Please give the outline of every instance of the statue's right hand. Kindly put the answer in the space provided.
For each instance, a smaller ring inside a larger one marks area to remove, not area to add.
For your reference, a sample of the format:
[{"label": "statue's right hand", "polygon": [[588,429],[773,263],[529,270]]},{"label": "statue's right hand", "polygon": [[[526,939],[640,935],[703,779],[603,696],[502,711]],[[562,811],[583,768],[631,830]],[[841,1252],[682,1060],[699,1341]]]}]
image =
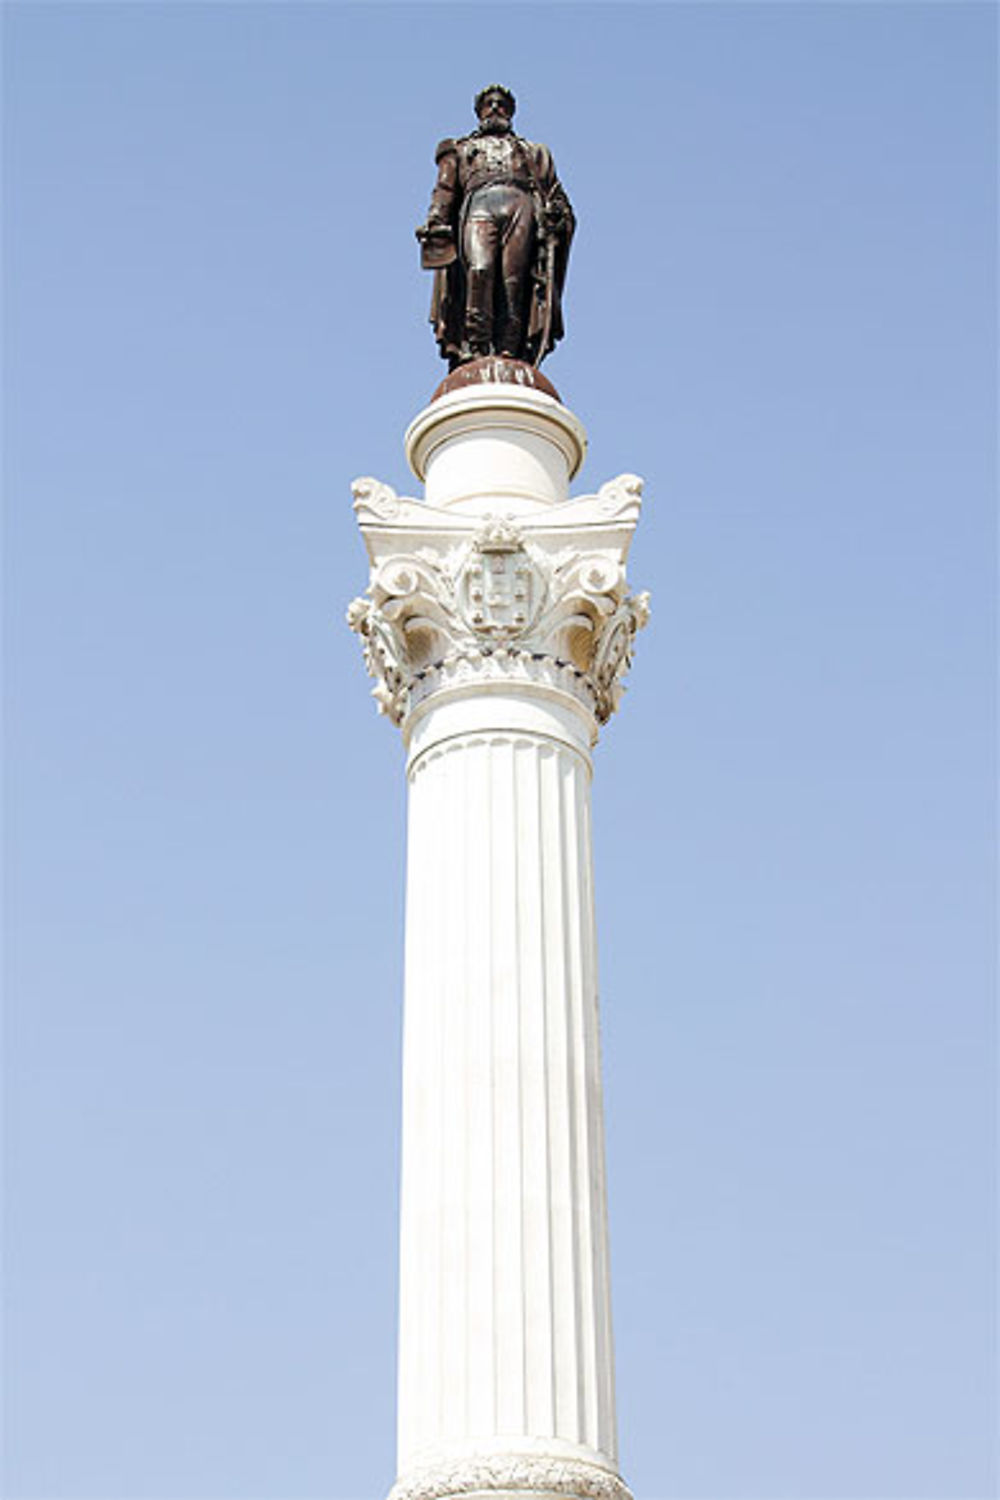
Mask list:
[{"label": "statue's right hand", "polygon": [[453,240],[453,231],[450,225],[442,222],[431,220],[416,229],[415,234],[418,240],[422,243],[427,240],[448,241]]},{"label": "statue's right hand", "polygon": [[417,228],[416,235],[421,247],[421,263],[424,269],[441,270],[452,264],[458,256],[453,233],[449,226],[432,223]]}]

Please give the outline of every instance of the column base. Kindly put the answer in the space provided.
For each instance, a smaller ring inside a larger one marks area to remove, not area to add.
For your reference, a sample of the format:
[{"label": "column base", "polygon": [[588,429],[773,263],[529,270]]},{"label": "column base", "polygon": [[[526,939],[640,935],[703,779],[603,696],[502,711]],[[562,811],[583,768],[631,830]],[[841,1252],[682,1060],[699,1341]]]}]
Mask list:
[{"label": "column base", "polygon": [[526,1496],[533,1500],[632,1500],[631,1492],[617,1473],[602,1466],[577,1460],[537,1455],[499,1453],[455,1460],[403,1474],[390,1492],[388,1500],[525,1500]]}]

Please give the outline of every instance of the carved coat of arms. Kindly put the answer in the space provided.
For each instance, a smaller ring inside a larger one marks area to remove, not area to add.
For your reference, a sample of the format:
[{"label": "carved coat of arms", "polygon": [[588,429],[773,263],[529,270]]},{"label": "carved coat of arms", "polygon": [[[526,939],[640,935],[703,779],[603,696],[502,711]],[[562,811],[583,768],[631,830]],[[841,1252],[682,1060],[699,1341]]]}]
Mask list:
[{"label": "carved coat of arms", "polygon": [[477,536],[458,578],[458,597],[460,610],[468,627],[478,635],[489,635],[501,640],[516,637],[527,630],[538,613],[544,590],[543,580],[539,568],[528,555],[519,532],[508,520],[490,521]]}]

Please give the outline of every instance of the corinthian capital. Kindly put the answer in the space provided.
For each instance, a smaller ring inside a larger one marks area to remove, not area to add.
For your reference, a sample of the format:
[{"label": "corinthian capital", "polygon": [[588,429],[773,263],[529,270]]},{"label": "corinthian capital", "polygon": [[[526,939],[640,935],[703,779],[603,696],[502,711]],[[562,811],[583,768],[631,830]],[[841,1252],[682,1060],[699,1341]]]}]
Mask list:
[{"label": "corinthian capital", "polygon": [[367,596],[351,603],[347,623],[361,638],[379,709],[400,725],[414,704],[432,695],[437,683],[454,682],[459,664],[489,664],[491,681],[507,672],[514,681],[557,676],[560,686],[585,702],[601,724],[617,709],[636,634],[649,618],[648,594],[630,595],[625,570],[627,552],[640,507],[642,483],[635,475],[625,475],[601,487],[600,492],[515,519],[503,512],[469,520],[396,495],[390,487],[368,478],[355,483],[355,506],[372,564]]}]

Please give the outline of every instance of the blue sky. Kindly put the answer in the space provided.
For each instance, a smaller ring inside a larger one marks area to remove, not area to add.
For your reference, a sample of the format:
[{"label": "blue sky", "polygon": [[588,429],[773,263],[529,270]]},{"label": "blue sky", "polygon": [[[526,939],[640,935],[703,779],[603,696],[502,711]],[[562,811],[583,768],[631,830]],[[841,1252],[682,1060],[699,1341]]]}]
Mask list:
[{"label": "blue sky", "polygon": [[4,13],[7,919],[5,1252],[6,1480],[10,1500],[349,1500],[383,1495],[392,1481],[404,796],[399,736],[376,717],[343,606],[366,582],[348,483],[369,472],[409,492],[401,433],[441,377],[412,227],[424,218],[438,137],[468,128],[474,91],[495,77],[515,88],[522,133],[549,143],[580,220],[567,285],[567,339],[545,368],[590,432],[581,493],[625,469],[648,480],[631,577],[654,596],[625,704],[596,753],[595,824],[622,1468],[641,1500],[983,1500],[996,1492],[993,531],[996,373],[996,11],[977,4],[470,4],[8,4]]}]

